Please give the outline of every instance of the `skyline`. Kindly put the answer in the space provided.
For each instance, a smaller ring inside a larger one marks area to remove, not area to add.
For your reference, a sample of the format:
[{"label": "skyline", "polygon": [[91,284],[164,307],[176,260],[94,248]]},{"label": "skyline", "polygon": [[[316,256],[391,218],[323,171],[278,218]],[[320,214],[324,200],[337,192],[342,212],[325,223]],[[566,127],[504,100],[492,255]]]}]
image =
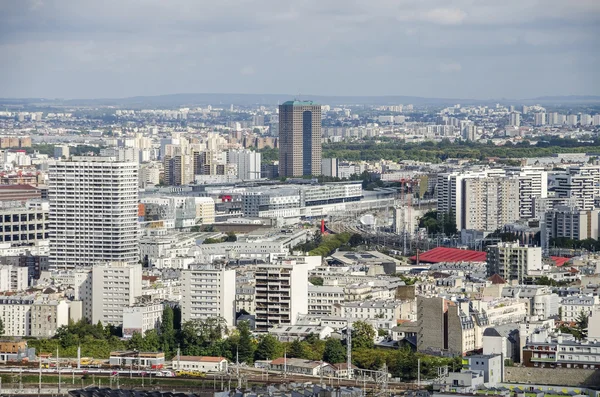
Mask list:
[{"label": "skyline", "polygon": [[600,31],[600,4],[593,1],[567,2],[511,1],[500,4],[475,4],[467,0],[455,1],[451,6],[436,0],[420,2],[416,4],[379,1],[364,3],[329,2],[325,5],[313,1],[289,4],[269,1],[204,4],[183,0],[169,3],[149,2],[140,7],[134,2],[103,2],[101,7],[93,2],[47,1],[34,0],[0,4],[0,49],[9,61],[0,66],[0,97],[89,98],[122,98],[192,92],[250,93],[263,92],[309,92],[313,95],[350,96],[376,96],[399,95],[433,98],[518,99],[562,95],[597,95],[600,79],[594,72],[600,65],[597,38]]}]

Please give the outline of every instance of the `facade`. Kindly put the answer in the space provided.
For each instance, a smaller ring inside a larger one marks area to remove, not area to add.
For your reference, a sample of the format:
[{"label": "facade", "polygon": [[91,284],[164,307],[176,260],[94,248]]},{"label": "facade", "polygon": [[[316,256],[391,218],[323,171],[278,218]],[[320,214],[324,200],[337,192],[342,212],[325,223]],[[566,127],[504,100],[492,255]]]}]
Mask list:
[{"label": "facade", "polygon": [[28,271],[27,267],[23,267],[11,265],[0,265],[0,292],[12,292],[23,291],[27,289],[28,285]]},{"label": "facade", "polygon": [[597,295],[593,296],[580,295],[582,296],[571,296],[562,298],[559,305],[560,311],[560,320],[569,323],[576,322],[580,315],[588,317],[590,316],[595,306],[600,305],[600,300]]},{"label": "facade", "polygon": [[73,280],[72,286],[73,288],[73,296],[74,300],[82,302],[82,316],[91,321],[92,319],[92,297],[93,293],[92,270],[91,268],[77,268],[72,272]]},{"label": "facade", "polygon": [[589,238],[598,239],[599,233],[599,222],[600,210],[581,210],[575,206],[559,206],[547,212],[546,213],[546,218],[547,238],[565,238],[579,240],[584,240]]},{"label": "facade", "polygon": [[192,265],[190,270],[184,270],[182,273],[182,298],[181,303],[182,321],[187,321],[195,319],[205,319],[211,317],[218,317],[223,318],[229,327],[235,326],[235,299],[236,287],[235,270],[227,270],[223,267],[208,265]]},{"label": "facade", "polygon": [[197,356],[180,356],[174,358],[172,362],[172,366],[174,370],[209,373],[215,372],[224,373],[228,371],[228,361],[223,357]]},{"label": "facade", "polygon": [[132,306],[135,302],[136,298],[142,295],[142,268],[141,264],[132,264],[121,262],[110,262],[95,265],[92,270],[92,323],[95,324],[99,321],[104,325],[112,324],[117,326],[123,324],[123,312],[126,307]]},{"label": "facade", "polygon": [[526,278],[532,276],[541,274],[542,266],[542,256],[541,247],[537,247],[521,246],[518,242],[510,243],[509,241],[488,247],[487,253],[488,277],[497,274],[505,280],[515,280],[522,284]]},{"label": "facade", "polygon": [[540,319],[544,320],[559,315],[559,298],[557,294],[553,293],[550,287],[533,285],[522,285],[520,286],[505,286],[502,291],[502,297],[520,298],[527,301],[528,304],[529,316],[535,316]]},{"label": "facade", "polygon": [[344,303],[344,288],[336,286],[321,286],[309,285],[308,290],[308,314],[317,315],[332,315],[334,312],[334,305]]},{"label": "facade", "polygon": [[500,229],[505,225],[513,222],[519,219],[520,215],[519,208],[519,180],[515,177],[487,177],[483,178],[468,178],[463,180],[464,213],[464,217],[461,223],[461,229],[467,229],[489,231],[494,231]]},{"label": "facade", "polygon": [[33,186],[26,184],[12,184],[10,185],[0,185],[0,202],[8,201],[13,202],[19,202],[24,203],[29,200],[41,199],[42,195],[41,190]]},{"label": "facade", "polygon": [[[390,329],[396,325],[398,320],[403,318],[403,302],[392,300],[387,301],[383,300],[379,301],[373,300],[369,301],[344,302],[334,305],[334,315],[341,317],[345,317],[363,319],[377,319],[381,328]],[[411,306],[407,305],[405,308]]]},{"label": "facade", "polygon": [[127,338],[133,336],[133,333],[137,332],[143,335],[150,330],[159,330],[163,315],[164,305],[160,303],[147,303],[143,304],[136,304],[133,306],[123,308],[123,317],[122,321],[123,327],[123,337]]},{"label": "facade", "polygon": [[3,297],[0,300],[0,318],[4,326],[4,335],[16,337],[29,336],[30,334],[31,308],[34,302],[34,297]]},{"label": "facade", "polygon": [[51,162],[49,167],[50,223],[50,267],[70,269],[80,265],[90,266],[100,262],[113,261],[134,264],[139,260],[138,244],[139,240],[138,227],[138,163],[115,162],[111,158],[89,157],[73,157],[73,161],[59,161]]},{"label": "facade", "polygon": [[274,326],[287,324],[294,325],[299,314],[308,314],[308,266],[304,264],[286,263],[258,265],[256,272],[256,284],[255,288],[256,294],[256,331],[265,332]]},{"label": "facade", "polygon": [[600,369],[600,342],[579,341],[560,335],[556,337],[549,337],[546,332],[534,334],[527,340],[522,352],[523,358],[522,363],[525,367],[556,368]]},{"label": "facade", "polygon": [[165,363],[165,355],[161,352],[149,352],[127,351],[115,351],[110,353],[109,362],[110,366],[116,366],[124,368],[151,369],[160,369],[164,367]]},{"label": "facade", "polygon": [[582,210],[594,210],[594,200],[597,195],[597,191],[595,174],[595,170],[584,167],[579,168],[570,168],[563,174],[554,175],[554,184],[553,189],[555,193],[555,197],[560,198],[570,199],[575,206]]},{"label": "facade", "polygon": [[313,102],[307,101],[288,101],[279,106],[279,175],[283,177],[300,177],[306,175],[321,176],[321,106]]},{"label": "facade", "polygon": [[278,358],[269,363],[269,368],[271,371],[284,372],[292,374],[315,376],[321,375],[326,376],[333,376],[336,369],[326,362],[318,361],[313,361],[296,358]]},{"label": "facade", "polygon": [[256,305],[255,304],[255,288],[251,285],[243,285],[237,287],[236,292],[236,299],[235,303],[236,307],[236,313],[238,313],[242,310],[251,315],[255,314]]},{"label": "facade", "polygon": [[338,177],[338,159],[336,158],[323,158],[322,161],[322,165],[321,167],[322,171],[322,175],[332,177]]},{"label": "facade", "polygon": [[61,301],[48,301],[36,302],[31,306],[30,335],[34,337],[49,338],[54,336],[59,327],[68,325],[69,321],[69,304],[65,300]]},{"label": "facade", "polygon": [[228,153],[228,163],[233,164],[237,166],[237,173],[238,179],[245,180],[261,179],[261,153],[245,149],[242,150],[230,150]]},{"label": "facade", "polygon": [[48,239],[48,227],[49,205],[47,202],[37,201],[26,201],[25,206],[11,207],[5,207],[0,210],[0,242],[9,242],[13,245],[25,245],[34,244],[38,241]]}]

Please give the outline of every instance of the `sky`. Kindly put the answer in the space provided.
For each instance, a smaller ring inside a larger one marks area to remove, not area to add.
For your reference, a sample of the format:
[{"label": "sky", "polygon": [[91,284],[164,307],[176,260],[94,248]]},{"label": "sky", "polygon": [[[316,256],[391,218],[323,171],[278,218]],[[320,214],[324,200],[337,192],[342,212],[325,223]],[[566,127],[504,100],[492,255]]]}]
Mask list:
[{"label": "sky", "polygon": [[550,95],[600,95],[600,0],[210,0],[0,0],[0,97],[91,98],[113,98],[180,93],[234,93],[322,95],[405,95],[437,98],[522,99]]}]

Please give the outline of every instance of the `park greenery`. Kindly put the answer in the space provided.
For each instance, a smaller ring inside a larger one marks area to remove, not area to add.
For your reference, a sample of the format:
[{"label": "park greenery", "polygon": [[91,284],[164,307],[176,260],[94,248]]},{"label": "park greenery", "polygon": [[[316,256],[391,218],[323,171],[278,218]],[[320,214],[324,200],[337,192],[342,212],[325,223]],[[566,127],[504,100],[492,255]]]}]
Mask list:
[{"label": "park greenery", "polygon": [[348,244],[351,237],[351,233],[341,233],[337,234],[332,234],[323,236],[320,243],[313,249],[309,250],[309,255],[314,256],[320,256],[324,257],[330,255],[335,252],[339,248]]},{"label": "park greenery", "polygon": [[[30,147],[24,148],[27,154],[31,154],[35,152],[39,152],[40,154],[44,154],[50,157],[54,157],[54,152],[55,144],[43,144],[34,144]],[[84,155],[91,152],[97,155],[100,153],[100,147],[82,144],[75,146],[70,146],[70,154],[75,155]],[[18,147],[13,149],[19,149]]]},{"label": "park greenery", "polygon": [[455,221],[455,217],[451,211],[447,214],[445,213],[441,215],[436,211],[429,211],[422,216],[419,221],[419,227],[426,229],[429,235],[441,233],[448,235],[453,235],[457,233],[457,226]]},{"label": "park greenery", "polygon": [[[245,363],[250,365],[257,360],[272,360],[283,356],[328,362],[332,364],[345,363],[347,359],[347,348],[344,340],[332,337],[322,340],[312,333],[305,338],[286,343],[278,340],[275,336],[267,334],[254,336],[247,321],[240,321],[235,329],[229,331],[224,320],[216,317],[202,320],[193,320],[181,323],[179,311],[166,306],[163,313],[163,320],[158,330],[149,330],[143,335],[136,333],[127,340],[122,338],[120,329],[112,326],[105,327],[99,323],[94,325],[84,320],[61,327],[52,339],[29,339],[28,344],[39,352],[52,353],[58,349],[60,357],[77,357],[77,346],[81,346],[81,356],[107,360],[111,351],[125,350],[146,351],[163,351],[168,359],[175,357],[179,348],[182,355],[211,356],[222,356],[233,362]],[[408,381],[416,379],[417,360],[421,359],[422,376],[426,378],[436,376],[437,367],[445,365],[456,368],[460,368],[460,358],[440,358],[417,353],[407,347],[396,349],[386,349],[375,347],[373,340],[376,334],[386,334],[375,329],[369,323],[358,321],[353,324],[352,335],[352,363],[360,368],[378,370],[385,364],[392,375]]]},{"label": "park greenery", "polygon": [[[557,153],[587,153],[600,151],[600,138],[594,138],[584,142],[576,139],[555,137],[541,138],[535,143],[525,140],[517,144],[507,143],[503,145],[496,145],[492,141],[482,142],[475,142],[463,141],[451,142],[448,138],[438,142],[429,141],[417,143],[406,143],[404,140],[384,137],[380,137],[351,142],[343,142],[327,143],[323,145],[323,158],[335,158],[345,161],[373,161],[390,160],[394,161],[409,160],[438,163],[450,158],[471,159],[483,161],[490,159],[515,159],[550,156]],[[260,150],[263,160],[266,164],[278,160],[278,149],[268,147]]]}]

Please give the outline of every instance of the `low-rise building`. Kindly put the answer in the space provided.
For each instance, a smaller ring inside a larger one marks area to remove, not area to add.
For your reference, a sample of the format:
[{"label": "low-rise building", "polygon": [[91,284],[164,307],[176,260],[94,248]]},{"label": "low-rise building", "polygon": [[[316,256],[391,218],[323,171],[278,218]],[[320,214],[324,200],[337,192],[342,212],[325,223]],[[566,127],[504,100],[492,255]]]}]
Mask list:
[{"label": "low-rise building", "polygon": [[303,325],[279,325],[269,329],[269,334],[276,337],[283,342],[290,342],[296,340],[302,340],[311,334],[316,336],[322,340],[328,338],[334,331],[334,329],[328,326],[310,325],[311,326]]},{"label": "low-rise building", "polygon": [[110,366],[116,366],[126,368],[160,369],[164,367],[165,363],[165,355],[161,352],[149,352],[127,351],[114,351],[110,353],[109,362]]},{"label": "low-rise building", "polygon": [[342,317],[350,317],[362,319],[377,319],[383,321],[383,328],[389,329],[396,325],[397,321],[401,319],[408,320],[412,320],[414,309],[414,301],[378,301],[374,300],[372,301],[350,302],[346,302],[334,305],[334,315]]},{"label": "low-rise building", "polygon": [[563,335],[559,335],[555,337],[549,336],[547,332],[540,332],[532,335],[527,341],[523,349],[522,356],[522,364],[527,367],[552,368],[565,368],[596,369],[600,368],[600,342],[578,341],[569,336]]},{"label": "low-rise building", "polygon": [[314,361],[297,358],[285,358],[281,357],[270,362],[269,369],[272,371],[285,372],[289,374],[293,374],[315,376],[323,375],[324,376],[333,376],[335,373],[335,368],[326,362],[320,361]]},{"label": "low-rise building", "polygon": [[19,266],[11,265],[0,265],[0,292],[14,292],[23,291],[27,289],[28,285],[28,268]]},{"label": "low-rise building", "polygon": [[215,372],[226,373],[228,370],[228,361],[223,357],[199,356],[180,356],[174,358],[172,364],[173,369],[177,370],[197,372]]}]

